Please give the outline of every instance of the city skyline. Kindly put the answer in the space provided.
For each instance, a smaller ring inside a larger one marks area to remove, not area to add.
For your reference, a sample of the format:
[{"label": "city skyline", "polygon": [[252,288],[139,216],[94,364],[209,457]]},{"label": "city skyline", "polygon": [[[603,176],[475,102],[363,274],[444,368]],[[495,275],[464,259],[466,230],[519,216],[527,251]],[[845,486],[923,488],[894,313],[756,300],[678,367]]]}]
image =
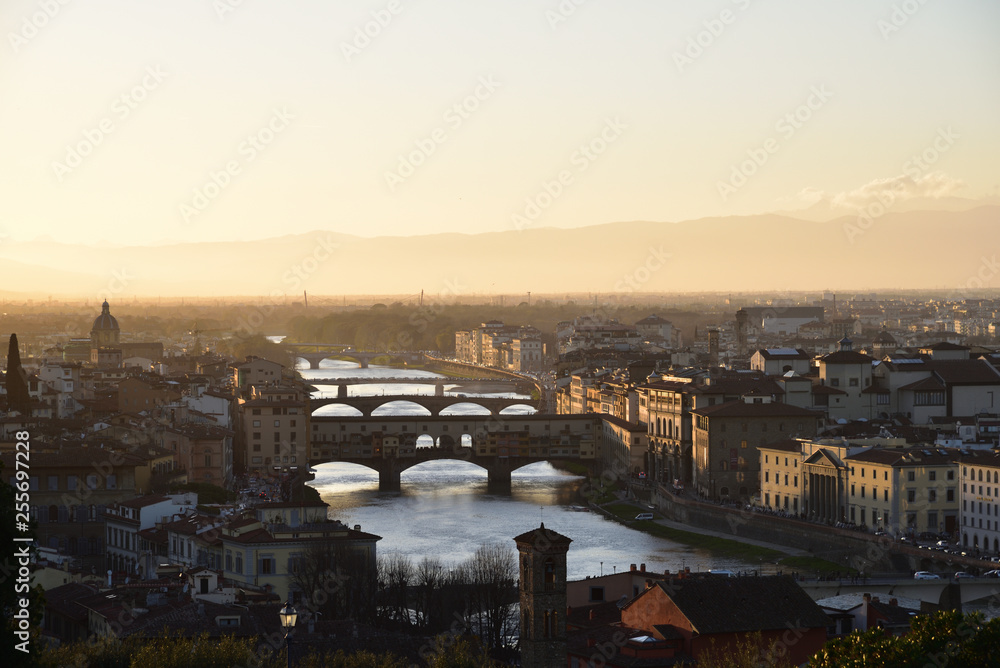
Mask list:
[{"label": "city skyline", "polygon": [[429,5],[395,0],[338,6],[303,1],[271,6],[232,0],[136,7],[103,0],[84,5],[17,1],[0,18],[11,53],[0,64],[0,79],[13,94],[0,103],[0,139],[9,151],[1,173],[0,242],[48,238],[70,244],[131,246],[173,242],[256,240],[319,230],[364,237],[486,233],[591,226],[622,221],[674,222],[782,211],[814,222],[887,209],[967,209],[998,202],[1000,179],[990,158],[1000,146],[998,72],[1000,49],[991,36],[1000,8],[982,1],[941,4],[848,2],[822,7],[737,0],[691,7],[638,1],[624,6],[593,2],[504,3],[503,9],[450,2]]}]

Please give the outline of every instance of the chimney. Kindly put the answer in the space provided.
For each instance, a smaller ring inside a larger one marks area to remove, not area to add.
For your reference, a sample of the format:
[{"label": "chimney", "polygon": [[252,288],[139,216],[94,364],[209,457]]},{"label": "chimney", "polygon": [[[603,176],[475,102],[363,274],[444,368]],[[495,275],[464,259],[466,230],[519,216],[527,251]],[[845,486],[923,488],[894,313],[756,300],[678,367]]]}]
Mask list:
[{"label": "chimney", "polygon": [[630,572],[635,572],[636,570],[636,564],[632,563],[634,564],[630,564]]},{"label": "chimney", "polygon": [[889,602],[890,605],[894,606],[898,606],[898,600],[895,598],[891,598]]},{"label": "chimney", "polygon": [[357,531],[361,531],[361,526],[360,524],[356,524],[355,526],[354,524],[354,530]]},{"label": "chimney", "polygon": [[640,564],[640,570],[641,572],[645,572],[646,571],[646,567],[645,563],[641,563],[643,564]]},{"label": "chimney", "polygon": [[864,593],[863,595],[863,599],[866,603],[870,603],[872,599],[871,594],[869,593]]}]

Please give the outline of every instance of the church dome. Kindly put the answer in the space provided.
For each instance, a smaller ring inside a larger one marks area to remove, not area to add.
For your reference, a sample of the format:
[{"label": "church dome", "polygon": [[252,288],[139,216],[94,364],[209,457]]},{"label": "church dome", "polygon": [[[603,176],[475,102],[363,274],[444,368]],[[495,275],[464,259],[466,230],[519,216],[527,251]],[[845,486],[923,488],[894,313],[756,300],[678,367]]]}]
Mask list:
[{"label": "church dome", "polygon": [[875,337],[873,343],[878,344],[894,345],[897,343],[894,337],[885,330],[883,330]]},{"label": "church dome", "polygon": [[115,317],[110,314],[110,308],[108,303],[105,299],[102,306],[102,312],[95,320],[93,324],[92,331],[97,331],[120,330],[119,325]]}]

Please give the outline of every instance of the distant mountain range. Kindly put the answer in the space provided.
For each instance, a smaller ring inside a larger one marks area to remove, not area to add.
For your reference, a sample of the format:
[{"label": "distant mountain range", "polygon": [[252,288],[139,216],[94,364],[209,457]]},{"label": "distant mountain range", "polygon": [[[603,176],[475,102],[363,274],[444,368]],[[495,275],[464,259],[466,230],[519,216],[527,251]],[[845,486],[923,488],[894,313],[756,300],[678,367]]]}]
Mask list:
[{"label": "distant mountain range", "polygon": [[0,243],[0,292],[6,296],[60,295],[69,297],[136,296],[286,295],[297,299],[304,290],[316,295],[426,294],[432,298],[491,293],[601,293],[806,290],[944,289],[949,290],[999,286],[1000,206],[988,205],[964,211],[894,210],[869,220],[852,215],[821,222],[774,214],[702,219],[675,223],[621,222],[571,229],[539,228],[470,235],[454,234],[367,238],[320,231],[248,242],[190,243],[144,247],[91,247],[43,241]]}]

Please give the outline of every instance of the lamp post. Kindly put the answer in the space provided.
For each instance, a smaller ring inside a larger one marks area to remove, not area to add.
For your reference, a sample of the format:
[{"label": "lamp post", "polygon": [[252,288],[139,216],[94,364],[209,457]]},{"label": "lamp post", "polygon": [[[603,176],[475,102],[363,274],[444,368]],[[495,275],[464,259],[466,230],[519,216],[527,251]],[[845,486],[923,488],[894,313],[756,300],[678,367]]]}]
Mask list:
[{"label": "lamp post", "polygon": [[291,634],[296,624],[298,615],[297,611],[289,600],[279,612],[279,616],[281,625],[285,630],[286,652],[286,667],[291,668]]}]

